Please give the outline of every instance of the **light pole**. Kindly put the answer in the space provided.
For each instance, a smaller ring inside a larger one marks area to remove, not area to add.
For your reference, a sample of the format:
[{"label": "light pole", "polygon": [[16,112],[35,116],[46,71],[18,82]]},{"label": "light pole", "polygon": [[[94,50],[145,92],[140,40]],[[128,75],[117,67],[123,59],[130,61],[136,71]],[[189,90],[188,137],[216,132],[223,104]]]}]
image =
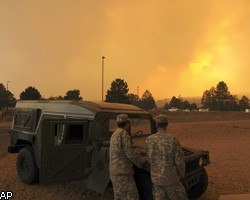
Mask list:
[{"label": "light pole", "polygon": [[7,81],[7,88],[6,88],[8,92],[8,83],[11,81]]},{"label": "light pole", "polygon": [[[7,81],[7,85],[6,89],[7,89],[6,91],[8,91],[8,87],[8,83],[11,81]],[[6,106],[7,111],[8,113],[8,103]],[[9,100],[8,99],[8,101],[9,101]]]},{"label": "light pole", "polygon": [[104,61],[105,57],[103,55],[102,58],[102,103],[103,101],[104,87]]}]

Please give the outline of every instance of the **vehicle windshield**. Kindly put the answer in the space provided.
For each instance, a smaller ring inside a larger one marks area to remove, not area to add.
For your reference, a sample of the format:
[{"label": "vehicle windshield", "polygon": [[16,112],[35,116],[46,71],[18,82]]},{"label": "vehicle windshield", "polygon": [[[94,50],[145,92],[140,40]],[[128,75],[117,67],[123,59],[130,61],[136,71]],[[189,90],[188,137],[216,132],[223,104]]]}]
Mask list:
[{"label": "vehicle windshield", "polygon": [[[130,117],[131,127],[131,135],[134,139],[134,137],[138,137],[147,136],[151,134],[151,123],[149,118],[140,118],[139,116],[137,117]],[[109,131],[113,133],[118,127],[117,124],[116,119],[112,118],[110,119],[109,120]]]}]

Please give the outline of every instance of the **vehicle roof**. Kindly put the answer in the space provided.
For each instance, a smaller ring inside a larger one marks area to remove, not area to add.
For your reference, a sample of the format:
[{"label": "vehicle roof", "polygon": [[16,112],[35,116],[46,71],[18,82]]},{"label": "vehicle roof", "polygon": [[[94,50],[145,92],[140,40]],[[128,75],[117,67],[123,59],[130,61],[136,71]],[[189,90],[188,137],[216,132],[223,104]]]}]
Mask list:
[{"label": "vehicle roof", "polygon": [[103,102],[78,101],[66,100],[19,100],[16,104],[16,108],[20,108],[41,109],[43,113],[44,112],[57,113],[70,114],[87,115],[91,116],[92,115],[94,117],[96,113],[101,112],[122,113],[139,113],[144,114],[149,113],[144,110],[140,108],[130,104],[113,103]]}]

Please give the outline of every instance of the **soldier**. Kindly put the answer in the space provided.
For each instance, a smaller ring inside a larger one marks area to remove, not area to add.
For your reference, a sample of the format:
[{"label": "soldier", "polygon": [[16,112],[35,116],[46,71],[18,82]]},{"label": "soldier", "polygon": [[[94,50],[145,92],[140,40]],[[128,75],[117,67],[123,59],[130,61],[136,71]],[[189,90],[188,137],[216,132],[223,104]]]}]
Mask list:
[{"label": "soldier", "polygon": [[155,200],[188,200],[187,195],[184,187],[181,182],[181,180],[185,174],[185,166],[184,155],[181,147],[178,141],[174,136],[167,133],[168,122],[166,115],[158,115],[155,120],[158,129],[157,133],[152,135],[147,138],[146,143],[148,161],[151,167],[151,177],[153,185],[153,195]]},{"label": "soldier", "polygon": [[138,200],[139,198],[138,193],[133,175],[134,175],[133,164],[140,168],[142,167],[146,159],[140,156],[139,152],[137,152],[130,136],[127,131],[130,129],[130,120],[126,114],[119,114],[117,118],[118,129],[112,134],[110,141],[110,177],[113,185],[114,195],[114,200]]}]

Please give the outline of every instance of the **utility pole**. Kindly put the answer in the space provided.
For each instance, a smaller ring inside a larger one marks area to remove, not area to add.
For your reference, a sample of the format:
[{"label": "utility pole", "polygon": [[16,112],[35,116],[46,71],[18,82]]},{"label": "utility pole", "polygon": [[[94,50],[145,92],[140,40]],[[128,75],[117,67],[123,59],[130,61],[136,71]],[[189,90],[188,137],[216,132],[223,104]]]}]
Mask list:
[{"label": "utility pole", "polygon": [[139,86],[137,86],[137,94],[139,98]]},{"label": "utility pole", "polygon": [[[7,81],[7,84],[6,91],[8,91],[8,83],[11,81]],[[7,103],[6,107],[8,113],[8,108],[9,100],[8,98],[8,105]]]},{"label": "utility pole", "polygon": [[103,101],[104,90],[104,61],[105,57],[103,55],[102,57],[102,103],[104,100]]},{"label": "utility pole", "polygon": [[8,83],[11,81],[7,81],[7,87],[6,88],[8,92]]}]

